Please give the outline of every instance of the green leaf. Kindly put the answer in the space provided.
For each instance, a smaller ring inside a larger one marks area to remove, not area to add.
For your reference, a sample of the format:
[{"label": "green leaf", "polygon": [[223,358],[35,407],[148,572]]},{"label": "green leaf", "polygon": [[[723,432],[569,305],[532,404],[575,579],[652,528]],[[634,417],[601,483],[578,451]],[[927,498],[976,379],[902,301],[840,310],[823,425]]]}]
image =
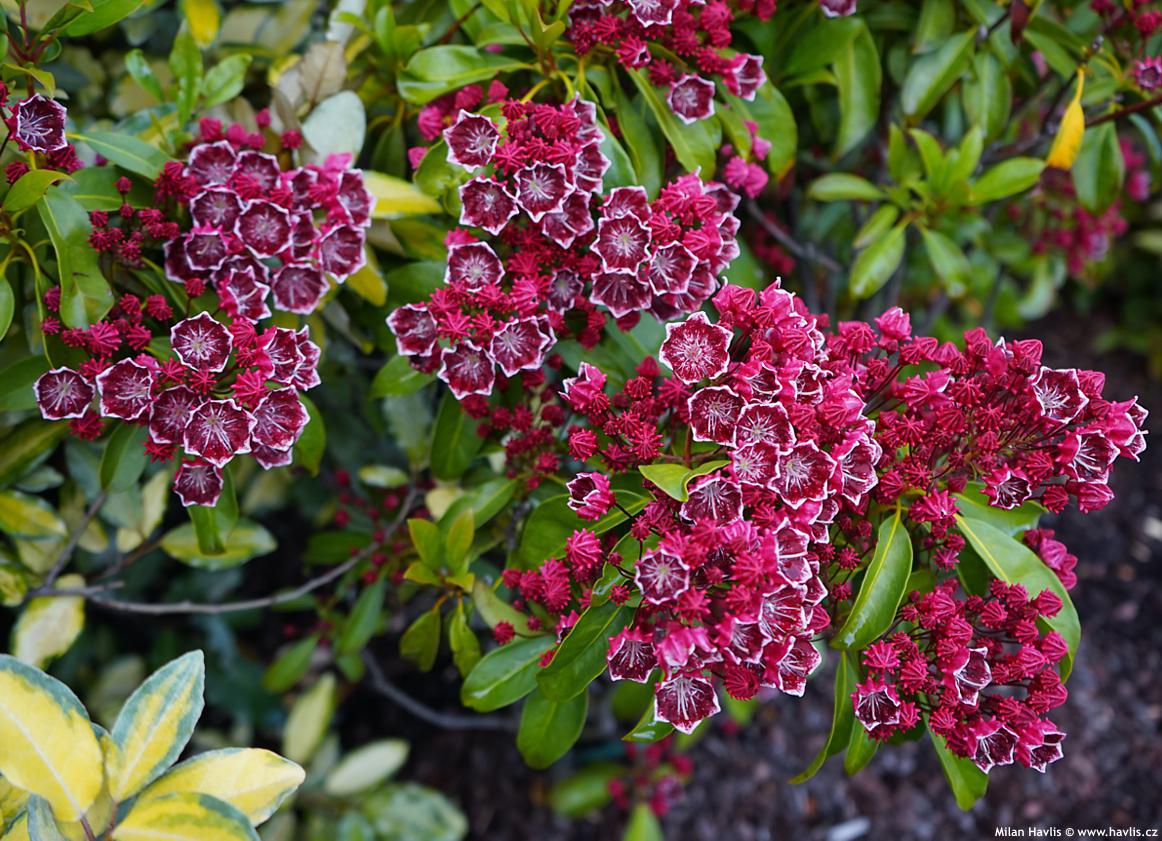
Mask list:
[{"label": "green leaf", "polygon": [[0,487],[7,487],[20,478],[29,465],[44,457],[46,453],[52,450],[70,430],[66,422],[47,423],[39,416],[26,421],[5,437],[4,446],[0,448]]},{"label": "green leaf", "polygon": [[536,688],[536,675],[541,657],[554,643],[552,636],[543,635],[529,638],[518,638],[485,654],[463,682],[461,689],[461,700],[464,705],[479,712],[489,712],[512,704],[529,694]]},{"label": "green leaf", "polygon": [[1062,609],[1054,616],[1040,621],[1062,635],[1070,652],[1061,664],[1062,680],[1068,677],[1080,640],[1080,627],[1077,612],[1067,592],[1055,573],[1028,547],[984,520],[976,519],[963,511],[956,519],[961,531],[995,577],[1008,584],[1022,584],[1032,598],[1048,588],[1062,600]]},{"label": "green leaf", "polygon": [[247,72],[253,57],[245,52],[227,57],[214,66],[206,73],[203,85],[204,107],[211,107],[228,102],[236,97],[243,89]]},{"label": "green leaf", "polygon": [[956,7],[953,0],[924,0],[920,12],[913,34],[914,53],[924,53],[944,43],[952,34],[956,19]]},{"label": "green leaf", "polygon": [[481,652],[480,641],[471,629],[461,601],[450,619],[448,631],[449,644],[453,654],[453,660],[462,677],[466,677],[481,659]]},{"label": "green leaf", "polygon": [[637,803],[633,810],[621,841],[664,841],[664,835],[660,822],[647,803]]},{"label": "green leaf", "polygon": [[165,100],[164,94],[160,84],[142,50],[134,49],[125,54],[125,64],[127,72],[143,89],[152,95],[159,101]]},{"label": "green leaf", "polygon": [[615,99],[617,121],[626,149],[638,178],[638,184],[644,187],[651,198],[658,196],[664,173],[664,152],[660,139],[647,123],[641,99],[632,100],[619,84],[612,86]]},{"label": "green leaf", "polygon": [[[15,306],[15,296],[10,282],[4,277],[0,277],[0,341],[4,338],[12,322]],[[43,357],[34,357],[39,360]]]},{"label": "green leaf", "polygon": [[898,608],[906,592],[907,582],[912,569],[913,550],[909,533],[903,524],[901,511],[897,511],[880,525],[874,554],[867,566],[851,612],[835,636],[833,643],[838,648],[860,651],[887,631],[895,619]]},{"label": "green leaf", "polygon": [[37,540],[66,537],[68,533],[68,528],[59,514],[47,501],[37,497],[15,491],[2,491],[0,495],[0,532],[14,538]]},{"label": "green leaf", "polygon": [[335,710],[337,682],[334,674],[328,672],[295,700],[284,726],[282,752],[288,759],[298,763],[307,763],[317,750],[329,728]]},{"label": "green leaf", "polygon": [[961,248],[947,236],[932,229],[921,226],[920,230],[928,258],[935,272],[951,295],[958,297],[966,291],[971,279],[971,267]]},{"label": "green leaf", "polygon": [[1008,126],[1012,104],[1012,83],[1000,62],[991,52],[983,51],[973,57],[971,73],[962,82],[961,101],[969,121],[982,129],[986,142],[996,139]]},{"label": "green leaf", "polygon": [[434,426],[430,460],[432,472],[436,478],[447,480],[457,479],[464,474],[481,449],[483,441],[476,433],[477,423],[461,409],[458,401],[449,393],[442,399]]},{"label": "green leaf", "polygon": [[803,36],[796,39],[793,44],[782,68],[782,77],[792,77],[808,74],[827,66],[840,55],[861,32],[866,32],[866,25],[861,17],[849,16],[850,17],[827,18],[821,17]]},{"label": "green leaf", "polygon": [[397,87],[401,96],[409,103],[423,105],[449,92],[471,84],[496,78],[503,74],[528,67],[525,63],[501,54],[483,51],[473,46],[461,45],[437,45],[413,54],[397,77]]},{"label": "green leaf", "polygon": [[52,242],[57,258],[57,270],[61,286],[60,314],[65,324],[70,327],[83,328],[104,317],[113,305],[113,294],[101,271],[97,254],[88,243],[91,227],[87,212],[74,198],[57,190],[48,192],[36,207]]},{"label": "green leaf", "polygon": [[685,502],[688,498],[688,484],[695,478],[709,474],[728,464],[726,460],[714,460],[692,469],[679,464],[652,464],[639,467],[639,472],[673,499]]},{"label": "green leaf", "polygon": [[1043,160],[1027,157],[1016,157],[1002,162],[984,172],[971,187],[971,204],[981,204],[1000,199],[1023,192],[1036,184],[1040,178],[1044,165]]},{"label": "green leaf", "polygon": [[640,719],[633,729],[623,737],[623,741],[628,741],[638,743],[651,743],[656,742],[672,734],[675,728],[668,722],[663,721],[655,717],[654,703],[649,703]]},{"label": "green leaf", "polygon": [[3,210],[10,214],[15,215],[31,207],[39,201],[53,184],[62,180],[69,180],[69,176],[65,173],[52,170],[39,169],[28,171],[23,175],[12,185],[3,201]]},{"label": "green leaf", "polygon": [[1032,499],[1013,509],[1004,509],[991,506],[983,492],[984,483],[972,482],[967,485],[964,492],[954,495],[957,501],[960,513],[969,518],[985,522],[1012,537],[1016,537],[1025,531],[1035,528],[1040,518],[1045,512],[1045,508]]},{"label": "green leaf", "polygon": [[414,393],[435,380],[434,375],[423,373],[414,369],[406,356],[396,356],[387,362],[377,373],[370,386],[370,396],[375,399],[390,396],[403,396]]},{"label": "green leaf", "polygon": [[566,700],[554,700],[545,695],[542,690],[536,690],[525,700],[516,739],[517,746],[528,765],[537,769],[547,768],[567,753],[580,736],[585,723],[588,710],[588,694],[583,693]]},{"label": "green leaf", "polygon": [[574,818],[583,818],[590,815],[611,801],[609,783],[614,779],[627,773],[626,766],[611,762],[600,762],[585,765],[577,771],[555,783],[548,793],[548,803],[554,812],[565,817]]},{"label": "green leaf", "polygon": [[837,56],[833,66],[838,92],[839,114],[839,126],[835,142],[835,155],[840,158],[858,146],[874,127],[879,117],[881,98],[882,68],[876,44],[866,26],[862,25],[859,32]]},{"label": "green leaf", "polygon": [[862,249],[882,236],[894,225],[899,216],[899,209],[893,204],[884,204],[874,212],[857,232],[852,244],[855,249]]},{"label": "green leaf", "polygon": [[844,767],[847,775],[854,775],[864,768],[874,756],[879,746],[879,742],[871,739],[862,725],[853,721],[844,759]]},{"label": "green leaf", "polygon": [[1110,121],[1088,129],[1084,134],[1080,151],[1072,169],[1072,176],[1078,199],[1086,210],[1098,215],[1108,209],[1120,194],[1125,174],[1125,164],[1114,122]]},{"label": "green leaf", "polygon": [[296,465],[304,468],[312,475],[317,475],[326,449],[326,431],[323,415],[309,398],[300,393],[299,398],[308,414],[308,421],[294,447],[294,460]]},{"label": "green leaf", "polygon": [[205,663],[202,651],[193,651],[168,663],[148,678],[126,701],[110,733],[112,740],[118,746],[108,776],[109,792],[115,801],[123,802],[140,791],[163,774],[178,758],[191,738],[204,706]]},{"label": "green leaf", "polygon": [[274,693],[282,693],[290,689],[302,679],[310,668],[311,660],[317,648],[321,638],[319,634],[314,634],[300,640],[280,654],[264,674],[261,685],[268,691]]},{"label": "green leaf", "polygon": [[682,124],[663,99],[658,90],[640,70],[628,70],[629,75],[672,148],[678,161],[687,171],[692,172],[700,169],[707,177],[715,171],[717,151],[721,144],[721,133],[719,121],[711,119],[701,120],[689,125]]},{"label": "green leaf", "polygon": [[467,572],[468,563],[471,559],[469,555],[475,535],[475,517],[472,508],[465,508],[454,517],[448,525],[444,538],[446,563],[450,572],[455,576]]},{"label": "green leaf", "polygon": [[76,138],[88,145],[95,151],[119,167],[152,180],[156,179],[169,159],[167,155],[149,143],[131,135],[109,132],[91,132]]},{"label": "green leaf", "polygon": [[386,594],[387,585],[386,580],[380,579],[363,589],[346,619],[336,645],[336,651],[339,656],[361,652],[380,627]]},{"label": "green leaf", "polygon": [[849,280],[850,293],[857,299],[866,299],[882,288],[899,266],[904,256],[907,221],[898,224],[862,251],[857,257],[852,267]]},{"label": "green leaf", "polygon": [[901,87],[900,99],[903,112],[914,121],[921,119],[928,114],[943,96],[962,75],[974,52],[975,30],[970,30],[950,38],[937,49],[918,57],[911,65]]},{"label": "green leaf", "polygon": [[828,758],[844,750],[849,743],[851,730],[854,725],[854,717],[851,696],[858,681],[858,672],[851,663],[851,654],[838,658],[834,692],[834,708],[832,722],[828,737],[824,744],[809,766],[803,772],[790,779],[791,783],[800,784],[810,779],[817,773]]},{"label": "green leaf", "polygon": [[822,202],[845,201],[876,201],[884,198],[885,194],[875,184],[860,176],[849,173],[829,173],[811,183],[807,192],[809,197]]},{"label": "green leaf", "polygon": [[271,553],[277,548],[277,542],[267,529],[257,523],[247,520],[239,520],[224,538],[222,553],[210,553],[203,550],[193,524],[187,524],[176,527],[162,538],[161,547],[167,554],[190,566],[211,571],[231,568],[245,563],[253,558]]},{"label": "green leaf", "polygon": [[610,639],[624,628],[633,619],[631,610],[610,600],[587,608],[563,640],[550,663],[537,676],[537,682],[547,697],[560,701],[568,700],[582,693],[605,670]]},{"label": "green leaf", "polygon": [[437,526],[429,520],[414,518],[407,521],[409,534],[423,564],[434,572],[438,572],[442,569],[444,552],[443,538]]},{"label": "green leaf", "polygon": [[146,466],[147,458],[144,446],[148,431],[145,427],[122,422],[115,429],[108,439],[100,467],[100,478],[102,487],[113,492],[125,491],[135,486]]},{"label": "green leaf", "polygon": [[91,34],[114,25],[135,12],[142,4],[143,0],[91,0],[91,10],[86,10],[65,27],[63,34],[71,38],[76,38]]},{"label": "green leaf", "polygon": [[[625,521],[626,517],[620,510],[614,509],[596,522],[583,520],[568,507],[568,495],[559,495],[546,500],[534,509],[525,522],[522,530],[520,542],[512,557],[513,563],[523,569],[537,568],[547,558],[561,556],[568,538],[577,530],[582,528],[601,534]],[[632,514],[642,509],[649,501],[647,497],[626,491],[614,491],[620,505]]]},{"label": "green leaf", "polygon": [[420,670],[426,672],[433,667],[438,653],[441,633],[441,618],[439,606],[435,606],[422,614],[407,628],[400,640],[400,654],[415,663]]},{"label": "green leaf", "polygon": [[768,171],[776,178],[781,178],[794,164],[798,146],[798,131],[794,114],[783,94],[771,83],[760,86],[753,100],[748,102],[728,94],[721,94],[731,108],[737,111],[743,118],[754,121],[759,128],[758,134],[771,144],[765,160]]},{"label": "green leaf", "polygon": [[[928,733],[938,757],[945,776],[949,783],[959,807],[967,811],[986,792],[988,785],[988,775],[982,771],[969,759],[957,756],[949,750],[943,737],[935,734],[928,728]],[[925,725],[927,729],[927,716],[925,716]]]}]

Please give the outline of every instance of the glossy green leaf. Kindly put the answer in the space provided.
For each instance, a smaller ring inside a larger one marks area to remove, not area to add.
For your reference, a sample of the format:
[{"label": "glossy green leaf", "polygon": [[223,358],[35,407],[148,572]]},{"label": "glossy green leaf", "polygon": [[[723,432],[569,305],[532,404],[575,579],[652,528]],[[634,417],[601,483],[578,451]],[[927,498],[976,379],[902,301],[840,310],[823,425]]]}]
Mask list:
[{"label": "glossy green leaf", "polygon": [[114,492],[124,491],[136,485],[146,466],[148,458],[144,446],[148,431],[145,427],[123,422],[116,427],[106,443],[100,469],[101,487]]},{"label": "glossy green leaf", "polygon": [[29,465],[44,457],[50,451],[67,435],[69,428],[67,422],[47,423],[38,416],[26,421],[6,435],[4,445],[0,450],[0,488],[7,487],[20,478]]},{"label": "glossy green leaf", "polygon": [[45,169],[29,170],[17,180],[10,188],[3,201],[3,210],[8,213],[14,215],[28,209],[37,203],[45,194],[54,183],[70,178],[66,173]]},{"label": "glossy green leaf", "polygon": [[857,257],[852,267],[849,280],[850,293],[857,299],[868,298],[884,286],[899,266],[904,256],[907,223],[902,221],[862,251]]},{"label": "glossy green leaf", "polygon": [[851,173],[829,173],[812,182],[807,191],[809,197],[818,201],[828,202],[839,201],[876,201],[885,198],[883,191],[865,178]]},{"label": "glossy green leaf", "polygon": [[501,54],[481,50],[474,46],[462,45],[439,45],[419,51],[412,56],[397,77],[397,86],[401,96],[407,101],[414,104],[425,104],[444,94],[478,82],[488,81],[500,75],[527,67],[525,63]]},{"label": "glossy green leaf", "polygon": [[1068,645],[1069,654],[1061,663],[1062,680],[1068,677],[1080,640],[1080,625],[1076,610],[1069,595],[1055,573],[1028,547],[988,522],[972,517],[970,513],[962,512],[957,518],[958,527],[993,575],[1007,584],[1021,583],[1032,598],[1048,588],[1062,600],[1062,608],[1055,616],[1042,620],[1046,626],[1060,633]]},{"label": "glossy green leaf", "polygon": [[[536,568],[548,557],[561,557],[567,540],[576,530],[583,528],[601,534],[625,521],[625,514],[615,508],[598,521],[583,520],[568,507],[568,495],[559,495],[544,501],[533,510],[524,523],[519,544],[512,558],[516,565],[524,569]],[[614,491],[620,505],[632,514],[643,509],[648,502],[647,497],[626,491]]]},{"label": "glossy green leaf", "polygon": [[814,25],[801,37],[794,41],[782,67],[782,76],[787,77],[799,76],[816,71],[832,63],[851,43],[861,32],[866,32],[866,25],[861,17],[854,16],[831,18],[819,16]]},{"label": "glossy green leaf", "polygon": [[407,524],[410,537],[423,564],[434,572],[438,572],[442,569],[444,552],[443,538],[437,526],[428,519],[408,519]]},{"label": "glossy green leaf", "polygon": [[610,762],[599,762],[585,765],[575,772],[553,784],[548,793],[548,802],[554,813],[571,818],[582,818],[592,814],[611,801],[609,786],[610,781],[627,773],[626,765]]},{"label": "glossy green leaf", "polygon": [[91,132],[78,138],[104,157],[121,168],[140,175],[151,180],[155,179],[169,159],[167,155],[151,144],[136,137],[122,133],[104,132]]},{"label": "glossy green leaf", "polygon": [[415,370],[406,356],[395,356],[378,371],[370,386],[370,396],[374,398],[393,396],[402,396],[414,393],[435,380],[434,375],[423,373]]},{"label": "glossy green leaf", "polygon": [[620,841],[664,841],[664,835],[660,822],[647,803],[638,803],[634,807],[625,830]]},{"label": "glossy green leaf", "polygon": [[947,291],[955,297],[963,295],[970,283],[972,270],[967,258],[959,246],[943,233],[923,226],[920,230],[926,253],[933,269]]},{"label": "glossy green leaf", "polygon": [[986,140],[990,141],[998,137],[1008,125],[1012,106],[1012,85],[1008,75],[998,59],[991,52],[981,51],[973,57],[971,70],[961,84],[961,101],[969,121],[981,127]]},{"label": "glossy green leaf", "polygon": [[0,341],[4,338],[11,324],[13,318],[15,307],[15,296],[10,282],[4,277],[0,277]]},{"label": "glossy green leaf", "polygon": [[71,327],[86,327],[105,316],[113,305],[113,293],[102,273],[97,255],[88,242],[91,228],[87,212],[75,199],[58,190],[48,192],[36,206],[38,212],[47,230],[57,256],[57,271],[61,286],[60,314],[65,324]]},{"label": "glossy green leaf", "polygon": [[441,618],[439,606],[435,606],[422,614],[407,628],[400,640],[400,654],[415,663],[421,671],[428,671],[433,667],[438,653],[441,634]]},{"label": "glossy green leaf", "polygon": [[554,643],[552,636],[542,635],[529,638],[518,638],[485,654],[463,682],[461,689],[461,700],[464,705],[479,712],[488,712],[513,704],[537,688],[536,675],[541,657]]},{"label": "glossy green leaf", "polygon": [[867,565],[852,610],[832,641],[835,646],[843,649],[859,651],[884,634],[892,625],[901,601],[906,593],[908,578],[912,570],[913,550],[910,536],[904,524],[901,512],[897,510],[880,525],[873,557]]},{"label": "glossy green leaf", "polygon": [[482,448],[483,440],[476,433],[477,423],[461,409],[458,401],[450,393],[445,395],[440,405],[434,426],[430,460],[432,472],[439,479],[451,480],[461,477]]},{"label": "glossy green leaf", "polygon": [[844,758],[844,767],[847,775],[854,775],[863,769],[871,761],[879,747],[879,742],[871,739],[862,725],[857,722],[853,721]]},{"label": "glossy green leaf", "polygon": [[449,644],[453,654],[453,660],[462,677],[466,677],[475,667],[481,658],[481,648],[479,639],[469,624],[462,601],[457,607],[450,620],[448,630]]},{"label": "glossy green leaf", "polygon": [[1073,164],[1072,175],[1078,199],[1086,210],[1097,215],[1109,208],[1120,194],[1125,175],[1125,164],[1114,122],[1107,122],[1086,130],[1077,159]]},{"label": "glossy green leaf", "polygon": [[114,25],[135,12],[142,4],[143,0],[90,0],[90,8],[86,10],[65,27],[63,34],[71,38],[76,38],[91,34]]},{"label": "glossy green leaf", "polygon": [[[976,801],[985,794],[988,786],[988,775],[977,767],[971,760],[957,756],[949,750],[943,737],[928,730],[928,734],[937,754],[944,774],[952,790],[958,806],[963,810],[969,810]],[[924,723],[927,730],[927,715]]]},{"label": "glossy green leaf", "polygon": [[531,767],[539,769],[547,768],[566,754],[581,735],[588,710],[588,694],[583,693],[566,700],[555,700],[545,695],[541,688],[532,692],[525,700],[516,739],[517,746],[525,760]]},{"label": "glossy green leaf", "polygon": [[336,651],[339,656],[357,653],[369,642],[381,625],[388,583],[383,579],[379,579],[361,591],[344,623],[336,645]]},{"label": "glossy green leaf", "polygon": [[941,45],[952,35],[956,20],[956,4],[951,0],[923,0],[913,35],[913,52],[924,53]]},{"label": "glossy green leaf", "polygon": [[211,107],[228,102],[233,99],[242,91],[252,59],[251,55],[243,53],[227,57],[210,68],[205,76],[203,86],[204,106]]},{"label": "glossy green leaf", "polygon": [[721,133],[718,121],[709,119],[697,121],[689,125],[683,124],[665,102],[659,91],[641,70],[628,70],[629,75],[672,148],[679,163],[688,171],[700,170],[708,176],[715,171],[717,151],[721,144]]},{"label": "glossy green leaf", "polygon": [[1039,159],[1026,157],[1016,157],[1002,162],[984,172],[971,187],[971,203],[981,204],[1015,195],[1029,189],[1037,183],[1044,168],[1044,162]]},{"label": "glossy green leaf", "polygon": [[903,113],[914,120],[921,119],[931,111],[943,96],[961,77],[973,54],[976,34],[972,29],[949,38],[942,46],[915,59],[905,77],[899,96]]},{"label": "glossy green leaf", "polygon": [[547,697],[560,701],[572,698],[585,691],[591,682],[605,670],[610,639],[624,628],[632,619],[632,610],[610,601],[587,608],[563,640],[552,660],[537,676],[537,682]]},{"label": "glossy green leaf", "polygon": [[268,530],[257,523],[240,519],[223,539],[223,551],[219,553],[207,553],[200,546],[198,536],[192,524],[178,526],[163,537],[161,547],[166,553],[192,567],[209,570],[220,570],[240,565],[256,557],[272,553],[277,547],[277,543]]},{"label": "glossy green leaf", "polygon": [[638,743],[651,743],[656,742],[672,734],[675,729],[671,723],[656,719],[654,705],[651,701],[643,713],[640,719],[633,729],[623,737],[623,740]]},{"label": "glossy green leaf", "polygon": [[833,70],[838,90],[839,112],[839,127],[835,142],[835,155],[841,158],[861,143],[875,125],[879,117],[881,98],[882,68],[876,44],[865,24],[856,35],[838,55],[833,66]]},{"label": "glossy green leaf", "polygon": [[695,478],[709,474],[728,464],[726,460],[714,460],[703,464],[693,469],[680,464],[652,464],[639,467],[639,472],[671,498],[681,501],[688,500],[688,485]]},{"label": "glossy green leaf", "polygon": [[844,750],[850,741],[852,726],[861,726],[855,723],[851,696],[858,681],[858,672],[851,663],[852,655],[845,655],[838,658],[834,691],[833,718],[827,740],[810,764],[804,771],[789,780],[797,784],[805,782],[813,777],[817,773],[828,758]]},{"label": "glossy green leaf", "polygon": [[1023,532],[1036,527],[1045,510],[1038,502],[1031,500],[1011,509],[1004,509],[991,506],[983,492],[984,483],[970,482],[962,493],[955,494],[960,513],[972,519],[983,521],[1012,537],[1017,537]]},{"label": "glossy green leaf", "polygon": [[313,475],[317,475],[326,449],[326,428],[323,415],[309,398],[300,393],[298,397],[308,414],[308,421],[294,445],[294,461],[296,465],[305,469]]},{"label": "glossy green leaf", "polygon": [[865,249],[870,243],[875,241],[885,234],[896,222],[899,216],[899,210],[894,204],[885,204],[876,209],[857,232],[852,244],[855,249]]},{"label": "glossy green leaf", "polygon": [[271,693],[282,693],[296,685],[306,674],[310,667],[311,661],[321,639],[320,634],[312,634],[296,642],[279,655],[264,674],[261,685]]}]

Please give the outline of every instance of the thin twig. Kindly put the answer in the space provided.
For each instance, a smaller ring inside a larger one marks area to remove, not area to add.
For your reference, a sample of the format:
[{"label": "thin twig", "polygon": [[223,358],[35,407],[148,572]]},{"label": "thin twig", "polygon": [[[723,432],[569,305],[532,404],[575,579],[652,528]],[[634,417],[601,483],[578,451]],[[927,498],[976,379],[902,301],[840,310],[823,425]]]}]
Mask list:
[{"label": "thin twig", "polygon": [[841,265],[827,255],[819,251],[810,243],[804,245],[797,242],[779,227],[768,219],[754,199],[750,199],[747,203],[748,212],[761,227],[796,257],[807,262],[815,263],[832,272],[838,272],[843,271]]},{"label": "thin twig", "polygon": [[[380,549],[382,542],[376,542],[366,547],[350,557],[347,561],[291,590],[264,597],[223,603],[209,603],[185,601],[167,603],[133,602],[112,598],[96,593],[87,594],[86,599],[96,606],[116,611],[149,615],[168,615],[185,614],[214,615],[268,608],[292,602],[321,588],[341,577]],[[383,542],[390,538],[404,522],[416,498],[415,490],[411,489],[387,532]]]},{"label": "thin twig", "polygon": [[390,682],[375,659],[370,652],[365,651],[363,657],[370,676],[370,687],[379,694],[390,700],[409,713],[437,727],[447,730],[479,730],[509,732],[516,732],[517,726],[511,719],[494,716],[468,716],[442,712],[432,709],[408,694]]},{"label": "thin twig", "polygon": [[71,558],[85,531],[104,503],[107,497],[107,490],[101,490],[84,512],[81,519],[69,536],[57,559],[47,573],[44,580],[43,587],[50,587],[60,575]]},{"label": "thin twig", "polygon": [[1157,106],[1162,103],[1162,95],[1136,103],[1087,121],[1085,126],[1088,128]]}]

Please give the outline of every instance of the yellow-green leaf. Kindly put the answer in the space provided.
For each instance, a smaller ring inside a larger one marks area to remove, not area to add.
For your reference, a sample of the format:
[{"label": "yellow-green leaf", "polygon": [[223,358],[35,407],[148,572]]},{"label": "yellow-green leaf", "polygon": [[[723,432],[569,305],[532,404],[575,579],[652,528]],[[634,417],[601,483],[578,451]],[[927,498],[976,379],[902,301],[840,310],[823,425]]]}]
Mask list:
[{"label": "yellow-green leaf", "polygon": [[368,790],[384,781],[402,767],[409,753],[409,745],[404,739],[387,739],[366,745],[348,755],[328,774],[323,789],[330,795],[344,797]]},{"label": "yellow-green leaf", "polygon": [[270,751],[258,749],[225,749],[203,753],[177,765],[143,792],[138,802],[142,803],[172,794],[191,793],[209,795],[232,805],[255,826],[269,819],[290,794],[302,784],[305,774],[300,766]]},{"label": "yellow-green leaf", "polygon": [[59,820],[77,821],[96,800],[104,782],[102,753],[86,711],[72,692],[64,684],[8,655],[0,655],[0,772],[12,785],[45,798]]},{"label": "yellow-green leaf", "polygon": [[0,825],[4,825],[11,821],[24,809],[28,799],[28,793],[0,777]]},{"label": "yellow-green leaf", "polygon": [[1046,166],[1068,170],[1072,167],[1080,151],[1085,131],[1085,117],[1081,102],[1085,78],[1085,70],[1079,67],[1077,75],[1077,84],[1073,98],[1064,113],[1046,161]]},{"label": "yellow-green leaf", "polygon": [[375,171],[364,171],[364,181],[375,200],[371,215],[375,219],[386,219],[408,214],[440,213],[441,209],[439,202],[422,191],[409,181]]},{"label": "yellow-green leaf", "polygon": [[115,841],[257,841],[258,837],[244,815],[232,806],[211,796],[193,793],[184,793],[138,802],[115,829],[112,836]]},{"label": "yellow-green leaf", "polygon": [[335,709],[336,680],[333,674],[327,673],[313,686],[298,698],[291,710],[284,730],[283,753],[293,761],[306,763],[314,755],[329,725]]},{"label": "yellow-green leaf", "polygon": [[27,813],[22,812],[13,821],[6,832],[0,837],[0,841],[31,841],[28,829],[28,818]]},{"label": "yellow-green leaf", "polygon": [[[84,598],[80,596],[57,596],[32,599],[24,608],[13,630],[12,653],[20,660],[37,668],[43,668],[49,661],[66,653],[73,644],[83,628],[85,619]],[[61,589],[73,589],[85,586],[84,578],[79,575],[67,575],[57,579],[56,586]]]},{"label": "yellow-green leaf", "polygon": [[182,0],[181,8],[195,42],[200,47],[204,49],[210,46],[216,40],[221,22],[221,15],[216,0]]},{"label": "yellow-green leaf", "polygon": [[163,774],[178,757],[191,737],[204,705],[204,658],[201,651],[193,651],[171,662],[153,674],[130,696],[113,726],[111,736],[120,750],[110,771],[109,792],[116,801],[123,801],[140,791]]}]

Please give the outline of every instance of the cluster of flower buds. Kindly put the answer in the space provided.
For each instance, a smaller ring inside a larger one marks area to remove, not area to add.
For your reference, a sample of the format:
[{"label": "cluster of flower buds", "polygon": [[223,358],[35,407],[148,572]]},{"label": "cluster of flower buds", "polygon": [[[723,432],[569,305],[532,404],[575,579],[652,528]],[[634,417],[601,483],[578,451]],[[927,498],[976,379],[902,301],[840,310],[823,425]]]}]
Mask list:
[{"label": "cluster of flower buds", "polygon": [[626,757],[632,764],[625,774],[611,779],[608,784],[608,790],[614,804],[623,811],[629,811],[635,803],[646,803],[655,816],[662,817],[668,813],[673,805],[682,799],[685,785],[691,778],[695,766],[688,755],[677,751],[672,736],[648,745],[638,745],[631,743],[626,745]]},{"label": "cluster of flower buds", "polygon": [[[63,105],[55,100],[38,93],[33,94],[9,107],[7,86],[0,82],[0,117],[7,127],[8,135],[22,151],[35,153],[41,157],[44,168],[67,173],[72,173],[83,166],[66,136],[67,111]],[[17,161],[8,165],[5,171],[6,179],[11,185],[30,169],[26,161]]]},{"label": "cluster of flower buds", "polygon": [[173,197],[189,211],[190,229],[166,244],[165,273],[196,299],[211,285],[227,314],[254,322],[270,316],[269,297],[277,310],[304,315],[312,313],[330,289],[330,279],[340,283],[364,265],[365,228],[370,225],[374,201],[359,170],[351,169],[348,155],[331,155],[322,166],[310,165],[283,168],[302,139],[292,131],[280,137],[282,156],[262,151],[266,141],[262,132],[250,134],[235,126],[224,133],[218,121],[203,120],[200,140],[191,148],[186,164],[169,163],[157,183],[158,197]]},{"label": "cluster of flower buds", "polygon": [[167,304],[158,295],[141,302],[127,294],[121,298],[111,318],[82,331],[67,331],[61,336],[68,344],[72,332],[92,356],[78,369],[59,367],[44,373],[34,386],[41,415],[48,420],[71,419],[71,430],[79,437],[92,439],[102,434],[102,419],[115,419],[147,428],[145,448],[155,461],[168,461],[180,453],[183,457],[174,478],[174,489],[185,505],[215,505],[223,487],[222,468],[237,456],[249,454],[265,469],[291,463],[293,446],[310,419],[298,393],[317,385],[318,347],[308,340],[306,330],[273,327],[258,334],[252,323],[241,318],[227,326],[205,312],[173,322],[168,333],[173,352],[160,359],[147,353],[132,353],[133,340],[122,359],[113,358],[122,344],[122,332],[152,338],[155,327],[174,320]]},{"label": "cluster of flower buds", "polygon": [[419,370],[438,373],[457,397],[492,394],[499,378],[540,369],[556,340],[573,330],[584,347],[599,341],[607,311],[626,329],[646,311],[662,321],[693,311],[709,298],[719,284],[718,276],[737,255],[736,195],[721,185],[704,183],[694,174],[669,183],[652,203],[641,187],[622,187],[602,195],[602,177],[610,164],[598,147],[602,139],[593,104],[576,100],[563,106],[507,101],[502,107],[504,131],[486,115],[463,112],[444,133],[449,161],[478,173],[461,187],[461,225],[481,231],[482,239],[462,229],[450,233],[445,284],[426,301],[401,307],[387,319],[400,351]]},{"label": "cluster of flower buds", "polygon": [[[751,101],[765,80],[762,56],[732,51],[731,23],[735,13],[726,2],[694,0],[585,0],[571,5],[569,37],[578,53],[584,55],[600,47],[612,50],[620,64],[629,69],[645,69],[654,84],[668,91],[667,102],[674,114],[687,124],[711,117],[715,112],[716,83],[710,77],[715,77],[728,93]],[[773,13],[774,4],[759,3],[756,10],[763,19]]]},{"label": "cluster of flower buds", "polygon": [[1055,616],[1063,606],[1060,598],[1048,590],[1032,596],[1022,587],[993,580],[986,596],[959,597],[955,579],[926,594],[914,593],[898,615],[907,628],[870,645],[862,656],[869,677],[852,693],[853,713],[872,739],[882,741],[912,729],[926,715],[932,732],[945,738],[952,753],[973,760],[982,771],[1016,762],[1043,772],[1047,765],[1061,758],[1064,733],[1045,715],[1065,702],[1067,693],[1054,666],[1069,652],[1065,641],[1057,631],[1041,632],[1037,622]]}]

